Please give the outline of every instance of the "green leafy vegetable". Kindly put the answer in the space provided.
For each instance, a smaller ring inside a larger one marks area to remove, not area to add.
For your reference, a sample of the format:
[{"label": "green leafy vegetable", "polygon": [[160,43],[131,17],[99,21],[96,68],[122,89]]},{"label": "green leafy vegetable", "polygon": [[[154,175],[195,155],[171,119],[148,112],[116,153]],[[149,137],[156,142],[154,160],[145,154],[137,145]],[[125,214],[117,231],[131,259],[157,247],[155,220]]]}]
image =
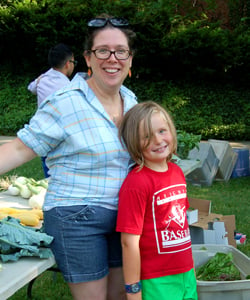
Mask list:
[{"label": "green leafy vegetable", "polygon": [[18,260],[22,256],[37,256],[41,258],[47,258],[53,255],[52,254],[51,249],[47,248],[54,238],[50,236],[45,233],[41,232],[41,230],[21,225],[19,220],[11,217],[8,217],[0,221],[0,257],[3,262],[5,262],[10,260],[14,261]]},{"label": "green leafy vegetable", "polygon": [[222,253],[218,252],[215,256],[210,259],[207,263],[200,267],[196,269],[196,276],[198,280],[211,281],[229,281],[240,280],[241,278],[239,270],[236,267],[233,263],[233,256],[231,252],[227,253]]},{"label": "green leafy vegetable", "polygon": [[177,150],[177,155],[182,159],[187,159],[190,150],[192,150],[193,148],[197,148],[199,151],[199,143],[201,139],[201,135],[195,135],[191,133],[188,133],[182,130],[177,130],[177,141],[178,145]]}]

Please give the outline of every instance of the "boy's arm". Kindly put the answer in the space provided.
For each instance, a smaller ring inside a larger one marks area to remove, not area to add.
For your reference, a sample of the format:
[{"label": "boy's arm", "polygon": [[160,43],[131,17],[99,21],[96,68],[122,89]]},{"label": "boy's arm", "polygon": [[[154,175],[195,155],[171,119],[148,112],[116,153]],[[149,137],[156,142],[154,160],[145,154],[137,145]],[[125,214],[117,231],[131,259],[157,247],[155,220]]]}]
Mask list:
[{"label": "boy's arm", "polygon": [[[139,245],[140,235],[131,234],[125,233],[121,233],[121,239],[123,255],[123,271],[125,284],[128,285],[136,283],[140,281],[140,275],[141,265],[140,252]],[[141,292],[137,292],[139,293],[131,294],[126,294],[128,300],[140,300],[142,299]]]}]

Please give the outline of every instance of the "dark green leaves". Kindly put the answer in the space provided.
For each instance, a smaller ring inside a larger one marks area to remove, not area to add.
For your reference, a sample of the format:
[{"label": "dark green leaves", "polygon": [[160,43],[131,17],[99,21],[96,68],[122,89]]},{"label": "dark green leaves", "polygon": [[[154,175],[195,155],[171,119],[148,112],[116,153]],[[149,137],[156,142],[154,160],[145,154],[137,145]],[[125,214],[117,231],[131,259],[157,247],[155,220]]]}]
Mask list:
[{"label": "dark green leaves", "polygon": [[228,281],[239,280],[241,279],[239,270],[236,267],[233,263],[233,257],[232,253],[221,253],[217,252],[215,256],[210,259],[206,264],[198,268],[197,267],[196,274],[197,280],[212,281]]}]

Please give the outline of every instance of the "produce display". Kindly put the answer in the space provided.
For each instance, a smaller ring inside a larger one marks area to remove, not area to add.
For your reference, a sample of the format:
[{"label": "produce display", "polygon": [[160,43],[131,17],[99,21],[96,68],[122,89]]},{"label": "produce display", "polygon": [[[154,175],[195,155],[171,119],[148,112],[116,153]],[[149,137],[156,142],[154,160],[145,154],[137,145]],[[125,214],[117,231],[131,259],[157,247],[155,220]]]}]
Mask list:
[{"label": "produce display", "polygon": [[[41,226],[41,222],[43,219],[43,213],[42,208],[48,185],[48,180],[44,179],[36,181],[32,178],[12,176],[4,179],[0,179],[0,191],[4,191],[13,196],[17,196],[21,197],[27,201],[27,208],[4,207],[0,207],[0,261],[6,262],[9,261],[16,261],[22,256],[36,256],[42,258],[47,258],[53,255],[49,246],[53,239],[53,237],[49,236],[43,232],[43,228]],[[14,204],[10,201],[10,206]],[[8,204],[8,200],[4,202]],[[1,263],[0,265],[0,272],[1,270]]]},{"label": "produce display", "polygon": [[31,226],[36,226],[40,225],[40,221],[43,220],[43,213],[42,208],[44,200],[48,185],[48,180],[46,179],[39,180],[37,181],[32,178],[22,177],[24,176],[15,177],[17,176],[13,176],[7,179],[2,179],[0,183],[0,189],[3,191],[7,191],[10,195],[15,196],[19,196],[27,200],[27,205],[31,209],[14,208],[10,207],[6,207],[0,208],[0,220],[10,217],[18,219],[22,225]]},{"label": "produce display", "polygon": [[217,252],[215,256],[208,260],[208,262],[200,267],[196,269],[196,276],[197,280],[210,281],[228,281],[241,280],[240,272],[234,264],[233,261],[233,257],[232,253],[223,253]]},{"label": "produce display", "polygon": [[21,225],[19,219],[8,217],[0,221],[0,260],[4,262],[11,261],[17,261],[20,257],[25,256],[36,256],[42,258],[47,258],[53,256],[51,249],[48,248],[54,238],[41,231],[42,229],[33,228]]},{"label": "produce display", "polygon": [[37,181],[32,178],[22,177],[24,176],[20,176],[18,177],[13,177],[7,180],[3,180],[1,183],[1,190],[7,190],[10,195],[15,196],[20,196],[28,201],[28,205],[32,208],[42,209],[46,192],[48,187],[48,179],[44,179],[40,180]]},{"label": "produce display", "polygon": [[0,220],[1,220],[8,217],[8,216],[19,219],[21,223],[21,224],[29,226],[38,226],[40,220],[43,220],[43,210],[34,208],[30,210],[29,209],[25,210],[26,209],[11,208],[3,207],[5,208],[0,208]]}]

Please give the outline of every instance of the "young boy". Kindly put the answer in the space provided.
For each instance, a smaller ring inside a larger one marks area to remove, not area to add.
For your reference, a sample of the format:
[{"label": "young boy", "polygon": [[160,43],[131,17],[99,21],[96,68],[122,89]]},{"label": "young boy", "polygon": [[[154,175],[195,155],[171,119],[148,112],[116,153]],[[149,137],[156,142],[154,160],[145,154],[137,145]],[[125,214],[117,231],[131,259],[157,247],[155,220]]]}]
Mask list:
[{"label": "young boy", "polygon": [[121,232],[121,236],[123,252],[123,270],[128,300],[179,300],[188,299],[197,300],[196,280],[194,270],[190,234],[186,214],[188,203],[185,177],[180,167],[170,161],[177,148],[177,139],[175,127],[168,113],[159,105],[151,101],[138,104],[129,110],[124,117],[120,127],[119,134],[132,158],[137,164],[126,178],[120,190],[117,223],[117,231]]}]

